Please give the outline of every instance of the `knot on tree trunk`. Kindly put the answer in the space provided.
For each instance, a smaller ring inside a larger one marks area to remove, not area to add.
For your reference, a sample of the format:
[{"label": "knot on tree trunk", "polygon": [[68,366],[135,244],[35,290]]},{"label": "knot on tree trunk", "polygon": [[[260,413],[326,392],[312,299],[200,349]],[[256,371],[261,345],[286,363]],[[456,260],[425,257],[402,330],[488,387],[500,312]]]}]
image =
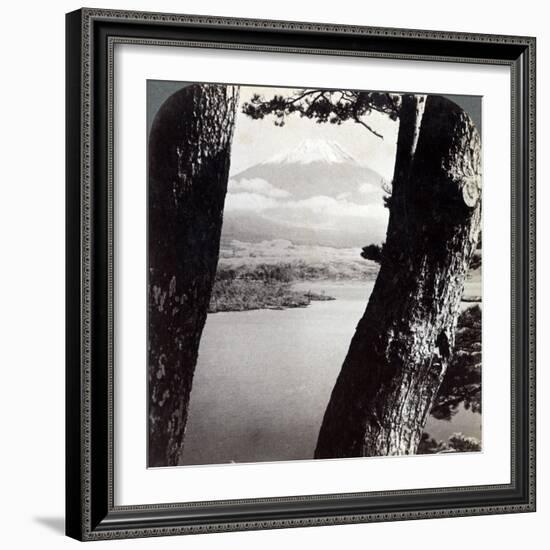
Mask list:
[{"label": "knot on tree trunk", "polygon": [[466,206],[472,209],[476,207],[480,199],[481,195],[481,178],[478,174],[473,176],[466,176],[462,178],[462,197]]}]

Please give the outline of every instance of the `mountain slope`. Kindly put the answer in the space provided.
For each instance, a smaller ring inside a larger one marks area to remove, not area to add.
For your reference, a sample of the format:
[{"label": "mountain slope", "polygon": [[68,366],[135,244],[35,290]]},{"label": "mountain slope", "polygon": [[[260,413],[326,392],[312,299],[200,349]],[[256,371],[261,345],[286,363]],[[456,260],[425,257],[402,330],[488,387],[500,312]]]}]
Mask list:
[{"label": "mountain slope", "polygon": [[361,202],[366,202],[366,193],[361,193],[361,185],[365,189],[370,187],[381,192],[382,176],[367,166],[361,163],[335,142],[326,142],[322,140],[307,140],[295,149],[283,152],[263,162],[232,176],[235,181],[258,179],[266,180],[275,187],[291,193],[295,198],[306,198],[317,195],[336,197],[348,193]]},{"label": "mountain slope", "polygon": [[261,164],[290,164],[294,163],[307,164],[314,162],[322,162],[339,164],[346,163],[353,163],[357,162],[355,158],[341,146],[338,142],[332,140],[308,139],[301,142],[298,147],[281,152],[266,160]]}]

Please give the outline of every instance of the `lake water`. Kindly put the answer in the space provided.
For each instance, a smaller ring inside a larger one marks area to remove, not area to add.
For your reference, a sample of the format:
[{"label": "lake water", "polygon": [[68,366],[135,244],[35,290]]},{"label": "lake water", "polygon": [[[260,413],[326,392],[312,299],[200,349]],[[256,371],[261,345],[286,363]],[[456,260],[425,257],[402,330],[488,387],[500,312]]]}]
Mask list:
[{"label": "lake water", "polygon": [[[296,284],[296,288],[324,293],[336,297],[336,301],[314,302],[306,308],[219,313],[209,315],[203,333],[191,397],[182,464],[201,464],[308,459],[312,458],[322,417],[357,323],[362,315],[374,282],[347,282],[339,283],[320,281]],[[458,431],[479,438],[481,430],[480,415],[461,409],[450,422],[430,418],[426,429],[434,438],[446,440],[451,434]]]}]

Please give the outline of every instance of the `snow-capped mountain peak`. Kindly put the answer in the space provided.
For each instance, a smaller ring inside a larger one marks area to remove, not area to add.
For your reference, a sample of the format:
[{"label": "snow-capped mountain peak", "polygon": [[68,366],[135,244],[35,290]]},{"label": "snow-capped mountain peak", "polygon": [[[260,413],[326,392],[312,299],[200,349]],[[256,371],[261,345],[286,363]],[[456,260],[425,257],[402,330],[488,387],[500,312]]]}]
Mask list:
[{"label": "snow-capped mountain peak", "polygon": [[358,161],[337,142],[332,140],[314,139],[308,139],[303,141],[296,147],[277,154],[262,163],[271,165],[276,164],[309,164],[319,162],[334,164],[350,163],[359,164]]}]

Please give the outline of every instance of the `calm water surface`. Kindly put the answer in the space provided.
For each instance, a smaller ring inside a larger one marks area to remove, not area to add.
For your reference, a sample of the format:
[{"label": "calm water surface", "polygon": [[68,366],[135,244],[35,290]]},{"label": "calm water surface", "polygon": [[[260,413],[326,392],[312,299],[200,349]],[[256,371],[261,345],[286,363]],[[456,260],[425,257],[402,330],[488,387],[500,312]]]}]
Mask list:
[{"label": "calm water surface", "polygon": [[[300,283],[295,286],[301,290],[323,291],[338,300],[323,302],[314,302],[306,308],[219,313],[209,315],[204,329],[190,402],[184,452],[182,458],[182,464],[202,464],[307,459],[312,458],[322,417],[357,323],[363,313],[374,282],[352,282],[338,283],[323,281]],[[438,439],[445,439],[454,432],[461,431],[466,435],[481,437],[480,415],[461,409],[451,422],[430,419],[425,430]]]}]

